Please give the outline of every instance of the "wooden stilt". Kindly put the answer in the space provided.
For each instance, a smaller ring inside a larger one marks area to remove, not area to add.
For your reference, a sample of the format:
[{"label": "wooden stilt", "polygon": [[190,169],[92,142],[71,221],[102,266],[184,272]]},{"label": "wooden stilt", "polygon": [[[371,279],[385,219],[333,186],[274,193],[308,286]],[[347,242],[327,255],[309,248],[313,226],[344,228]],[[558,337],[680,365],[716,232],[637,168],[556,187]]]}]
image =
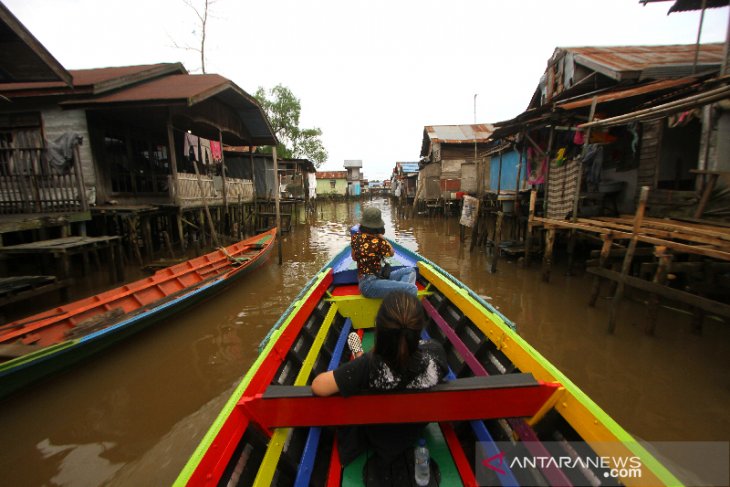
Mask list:
[{"label": "wooden stilt", "polygon": [[500,252],[500,244],[502,232],[502,227],[504,214],[501,210],[497,214],[497,219],[495,227],[495,232],[493,244],[493,252],[491,261],[490,266],[490,272],[493,273],[497,271],[497,265]]},{"label": "wooden stilt", "polygon": [[[668,271],[672,258],[672,254],[667,252],[667,248],[663,246],[657,246],[656,249],[655,254],[658,259],[658,264],[656,272],[653,278],[652,282],[659,285],[666,285]],[[647,306],[648,320],[648,325],[646,331],[648,335],[654,335],[656,326],[656,322],[658,313],[659,297],[657,294],[652,293],[649,297]]]},{"label": "wooden stilt", "polygon": [[[612,234],[602,234],[601,237],[603,244],[600,252],[598,268],[604,268],[608,259],[613,242],[613,238]],[[593,279],[591,294],[588,303],[590,307],[594,307],[600,292],[601,278],[596,275]]]},{"label": "wooden stilt", "polygon": [[129,217],[126,221],[127,225],[130,243],[131,248],[135,258],[137,261],[140,267],[143,265],[143,261],[141,253],[139,246],[138,237],[136,227],[137,220],[136,217]]},{"label": "wooden stilt", "polygon": [[150,216],[141,216],[140,222],[143,235],[143,241],[145,249],[145,255],[147,260],[151,260],[153,257],[153,246]]},{"label": "wooden stilt", "polygon": [[[643,186],[640,193],[639,204],[635,216],[632,234],[622,266],[621,275],[623,277],[627,276],[629,271],[638,240],[638,236],[644,215],[648,198],[649,186]],[[625,285],[623,280],[618,282],[615,294],[612,301],[610,310],[608,332],[613,333],[615,329],[620,302],[623,296]]]},{"label": "wooden stilt", "polygon": [[546,229],[545,244],[545,248],[543,257],[542,268],[542,278],[544,282],[549,282],[553,257],[553,251],[555,239],[555,235],[556,231],[555,227],[549,226]]},{"label": "wooden stilt", "polygon": [[187,248],[187,243],[185,239],[182,214],[182,210],[179,210],[176,216],[176,224],[178,232],[178,236],[181,248],[184,253]]},{"label": "wooden stilt", "polygon": [[522,266],[525,267],[529,266],[530,261],[530,257],[534,219],[534,215],[537,195],[537,191],[533,189],[530,194],[528,218],[527,227],[525,235],[525,253],[524,258],[522,262]]}]

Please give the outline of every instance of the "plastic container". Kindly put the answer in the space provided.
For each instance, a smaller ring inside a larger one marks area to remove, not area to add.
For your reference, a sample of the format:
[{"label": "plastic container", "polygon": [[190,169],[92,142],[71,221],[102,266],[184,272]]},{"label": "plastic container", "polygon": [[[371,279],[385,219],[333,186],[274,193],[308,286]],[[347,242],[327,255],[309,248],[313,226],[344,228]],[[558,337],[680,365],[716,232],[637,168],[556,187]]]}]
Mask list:
[{"label": "plastic container", "polygon": [[419,486],[427,486],[430,482],[430,458],[429,451],[426,445],[425,439],[421,438],[419,441],[414,453],[415,461],[414,472],[415,470],[415,483]]}]

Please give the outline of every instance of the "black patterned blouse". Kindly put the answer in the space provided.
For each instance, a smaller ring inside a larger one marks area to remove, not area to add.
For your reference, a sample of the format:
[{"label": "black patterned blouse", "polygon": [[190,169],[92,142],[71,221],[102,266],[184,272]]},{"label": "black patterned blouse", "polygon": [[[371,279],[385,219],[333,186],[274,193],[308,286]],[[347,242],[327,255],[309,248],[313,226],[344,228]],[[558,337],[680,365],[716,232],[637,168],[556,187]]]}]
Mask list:
[{"label": "black patterned blouse", "polygon": [[358,278],[361,278],[368,274],[379,275],[381,268],[381,260],[390,255],[392,248],[389,242],[383,238],[377,235],[367,233],[357,232],[351,236],[351,245],[353,258],[357,262],[358,274]]}]

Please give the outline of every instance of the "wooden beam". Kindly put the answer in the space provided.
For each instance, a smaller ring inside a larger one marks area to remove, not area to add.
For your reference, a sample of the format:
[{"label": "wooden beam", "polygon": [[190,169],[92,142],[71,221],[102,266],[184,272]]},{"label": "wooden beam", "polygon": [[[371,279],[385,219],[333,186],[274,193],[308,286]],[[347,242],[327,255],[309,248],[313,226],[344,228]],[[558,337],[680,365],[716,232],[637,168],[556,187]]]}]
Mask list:
[{"label": "wooden beam", "polygon": [[664,298],[689,305],[726,318],[730,318],[730,305],[699,296],[688,292],[660,285],[647,280],[631,276],[623,276],[618,272],[607,269],[603,269],[595,267],[587,269],[588,272],[606,279],[621,283],[640,290],[657,294]]},{"label": "wooden beam", "polygon": [[547,383],[536,381],[531,374],[508,374],[496,376],[459,379],[439,385],[428,391],[401,393],[371,394],[346,397],[339,396],[313,397],[310,387],[270,386],[266,394],[242,399],[238,405],[253,419],[264,428],[406,423],[415,423],[437,421],[453,421],[533,416],[560,386],[556,383]]},{"label": "wooden beam", "polygon": [[[621,276],[627,276],[629,271],[635,249],[638,241],[638,237],[645,211],[648,198],[649,190],[649,186],[643,186],[640,193],[639,204],[634,220],[632,236],[622,265]],[[619,306],[624,292],[624,285],[622,281],[619,281],[618,285],[611,304],[608,329],[609,333],[614,333]]]}]

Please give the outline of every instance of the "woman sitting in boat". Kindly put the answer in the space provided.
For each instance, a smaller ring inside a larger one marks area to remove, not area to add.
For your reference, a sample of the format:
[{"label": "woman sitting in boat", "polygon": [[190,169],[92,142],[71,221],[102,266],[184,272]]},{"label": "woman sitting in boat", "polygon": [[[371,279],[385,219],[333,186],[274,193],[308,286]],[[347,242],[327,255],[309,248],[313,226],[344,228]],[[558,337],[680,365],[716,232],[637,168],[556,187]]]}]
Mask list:
[{"label": "woman sitting in boat", "polygon": [[351,254],[353,259],[357,264],[359,289],[363,296],[370,298],[382,298],[392,291],[399,290],[411,293],[414,297],[417,293],[415,268],[405,267],[392,271],[387,277],[381,275],[382,263],[385,258],[395,255],[391,245],[383,236],[385,231],[380,209],[373,207],[366,207],[363,212],[358,231],[351,235]]},{"label": "woman sitting in boat", "polygon": [[[347,341],[356,359],[342,365],[335,370],[319,374],[312,383],[313,394],[326,397],[340,392],[344,397],[374,391],[421,390],[430,388],[443,381],[448,370],[445,352],[438,342],[419,340],[425,324],[425,314],[421,303],[414,295],[401,291],[393,291],[385,297],[377,313],[374,348],[371,352],[363,353],[358,336],[353,332]],[[374,468],[378,478],[387,478],[390,465],[404,453],[410,451],[421,434],[424,424],[408,424],[399,424],[356,426],[338,428],[338,447],[342,464],[347,465],[364,452],[371,451],[375,453]]]}]

